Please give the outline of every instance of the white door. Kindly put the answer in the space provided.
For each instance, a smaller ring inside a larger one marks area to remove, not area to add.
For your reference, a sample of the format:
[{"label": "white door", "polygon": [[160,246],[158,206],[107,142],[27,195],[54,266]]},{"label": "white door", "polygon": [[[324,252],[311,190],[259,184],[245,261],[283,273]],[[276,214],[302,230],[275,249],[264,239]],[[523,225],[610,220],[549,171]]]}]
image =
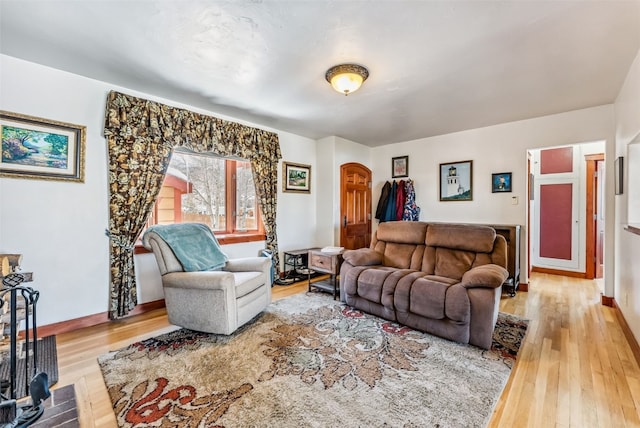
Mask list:
[{"label": "white door", "polygon": [[541,150],[533,152],[534,160],[534,185],[532,242],[532,266],[550,269],[576,271],[580,270],[580,259],[581,229],[579,212],[581,187],[579,178],[578,149],[569,146],[558,148]]}]

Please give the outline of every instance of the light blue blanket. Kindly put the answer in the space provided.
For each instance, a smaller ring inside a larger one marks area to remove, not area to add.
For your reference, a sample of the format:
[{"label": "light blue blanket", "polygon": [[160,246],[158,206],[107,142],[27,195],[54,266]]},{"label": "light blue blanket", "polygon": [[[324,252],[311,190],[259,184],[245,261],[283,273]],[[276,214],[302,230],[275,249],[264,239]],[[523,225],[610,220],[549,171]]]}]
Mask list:
[{"label": "light blue blanket", "polygon": [[156,225],[149,227],[146,233],[153,231],[159,235],[170,247],[186,272],[196,271],[219,270],[224,267],[228,257],[222,250],[217,240],[212,232],[206,225],[197,223],[179,223],[181,224],[161,225]]}]

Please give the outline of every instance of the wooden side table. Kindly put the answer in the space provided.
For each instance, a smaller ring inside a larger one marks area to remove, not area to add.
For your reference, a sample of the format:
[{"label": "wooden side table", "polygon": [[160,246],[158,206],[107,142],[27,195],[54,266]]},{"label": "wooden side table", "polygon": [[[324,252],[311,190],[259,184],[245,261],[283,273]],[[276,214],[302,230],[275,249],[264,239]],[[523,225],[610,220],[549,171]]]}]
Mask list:
[{"label": "wooden side table", "polygon": [[338,253],[326,253],[319,250],[310,250],[308,254],[308,266],[309,270],[328,274],[331,276],[329,281],[324,280],[311,283],[311,271],[308,275],[308,290],[311,291],[311,287],[315,287],[323,291],[332,293],[335,300],[339,290],[338,276],[342,262],[342,252]]}]

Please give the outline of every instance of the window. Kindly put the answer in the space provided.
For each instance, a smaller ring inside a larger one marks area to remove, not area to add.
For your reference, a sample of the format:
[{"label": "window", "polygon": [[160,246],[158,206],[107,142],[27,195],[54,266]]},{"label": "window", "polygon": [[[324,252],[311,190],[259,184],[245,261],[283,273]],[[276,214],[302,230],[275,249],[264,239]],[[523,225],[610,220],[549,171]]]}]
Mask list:
[{"label": "window", "polygon": [[148,225],[187,222],[196,222],[208,225],[222,243],[244,242],[265,239],[263,226],[260,218],[250,162],[241,160],[234,160],[217,157],[207,154],[189,153],[174,151],[161,191],[148,221]]}]

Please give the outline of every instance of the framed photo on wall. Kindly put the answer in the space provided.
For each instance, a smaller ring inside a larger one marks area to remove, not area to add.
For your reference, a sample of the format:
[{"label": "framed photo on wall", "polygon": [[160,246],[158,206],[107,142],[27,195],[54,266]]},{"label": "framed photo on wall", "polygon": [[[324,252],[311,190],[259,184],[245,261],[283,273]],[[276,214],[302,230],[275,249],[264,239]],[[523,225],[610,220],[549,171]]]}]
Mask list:
[{"label": "framed photo on wall", "polygon": [[440,163],[440,201],[472,201],[472,160],[458,162],[444,163]]},{"label": "framed photo on wall", "polygon": [[15,113],[0,110],[0,134],[2,138],[2,149],[0,159],[0,177],[84,182],[84,164],[86,127],[68,123]]},{"label": "framed photo on wall", "polygon": [[392,157],[392,178],[409,177],[408,170],[408,156],[403,156],[399,157]]},{"label": "framed photo on wall", "polygon": [[624,165],[624,159],[621,155],[615,159],[614,164],[615,186],[615,195],[620,195],[624,193],[623,183]]},{"label": "framed photo on wall", "polygon": [[310,165],[299,164],[287,162],[283,162],[283,192],[310,193],[310,181],[311,177],[310,173],[311,169]]},{"label": "framed photo on wall", "polygon": [[512,192],[512,172],[506,173],[498,173],[492,174],[492,193]]}]

